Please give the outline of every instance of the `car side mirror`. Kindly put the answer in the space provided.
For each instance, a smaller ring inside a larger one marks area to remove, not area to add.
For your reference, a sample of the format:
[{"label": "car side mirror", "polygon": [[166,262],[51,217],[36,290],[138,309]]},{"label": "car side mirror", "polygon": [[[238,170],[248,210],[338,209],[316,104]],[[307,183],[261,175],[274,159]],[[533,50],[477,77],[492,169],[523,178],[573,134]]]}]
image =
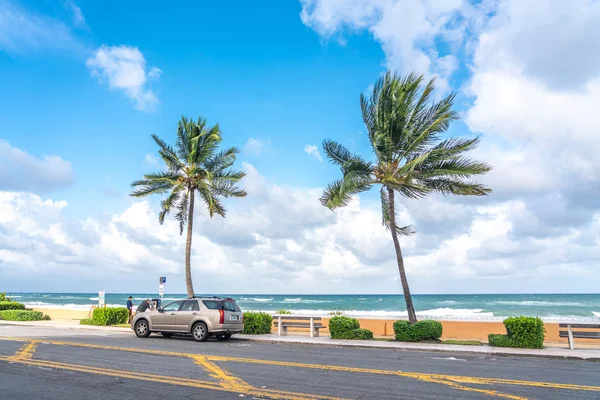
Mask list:
[{"label": "car side mirror", "polygon": [[158,306],[157,311],[162,313],[163,311],[161,307],[159,307]]}]

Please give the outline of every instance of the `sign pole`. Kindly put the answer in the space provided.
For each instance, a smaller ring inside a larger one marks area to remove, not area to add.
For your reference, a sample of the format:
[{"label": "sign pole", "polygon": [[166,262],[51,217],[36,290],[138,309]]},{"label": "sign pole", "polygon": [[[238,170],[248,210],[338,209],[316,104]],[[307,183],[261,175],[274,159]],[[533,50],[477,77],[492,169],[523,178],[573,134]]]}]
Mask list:
[{"label": "sign pole", "polygon": [[161,304],[162,307],[164,295],[164,290],[166,281],[166,277],[160,277],[159,280],[159,293]]}]

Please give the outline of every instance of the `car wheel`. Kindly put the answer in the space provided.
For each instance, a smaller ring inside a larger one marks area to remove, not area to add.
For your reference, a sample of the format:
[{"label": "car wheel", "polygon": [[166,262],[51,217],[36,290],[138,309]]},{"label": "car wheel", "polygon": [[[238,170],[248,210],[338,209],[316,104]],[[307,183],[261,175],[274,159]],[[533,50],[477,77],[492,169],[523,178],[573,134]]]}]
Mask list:
[{"label": "car wheel", "polygon": [[231,338],[231,334],[218,334],[220,335],[216,335],[216,337],[219,341],[223,341],[227,340]]},{"label": "car wheel", "polygon": [[143,319],[136,322],[134,329],[136,336],[140,338],[147,338],[151,333],[148,322]]},{"label": "car wheel", "polygon": [[161,332],[162,336],[166,338],[169,338],[173,336],[174,334],[175,333],[167,332]]},{"label": "car wheel", "polygon": [[197,322],[192,328],[192,335],[194,339],[195,340],[199,342],[203,342],[207,340],[208,336],[208,330],[206,324],[203,322]]}]

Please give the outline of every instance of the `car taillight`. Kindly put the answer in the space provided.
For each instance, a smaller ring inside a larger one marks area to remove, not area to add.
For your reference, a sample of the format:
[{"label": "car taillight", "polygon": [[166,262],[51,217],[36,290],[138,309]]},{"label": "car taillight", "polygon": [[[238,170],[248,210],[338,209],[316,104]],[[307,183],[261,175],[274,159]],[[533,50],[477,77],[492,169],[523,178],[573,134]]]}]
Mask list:
[{"label": "car taillight", "polygon": [[220,317],[219,322],[220,324],[224,324],[224,310],[220,309],[222,310],[219,310]]}]

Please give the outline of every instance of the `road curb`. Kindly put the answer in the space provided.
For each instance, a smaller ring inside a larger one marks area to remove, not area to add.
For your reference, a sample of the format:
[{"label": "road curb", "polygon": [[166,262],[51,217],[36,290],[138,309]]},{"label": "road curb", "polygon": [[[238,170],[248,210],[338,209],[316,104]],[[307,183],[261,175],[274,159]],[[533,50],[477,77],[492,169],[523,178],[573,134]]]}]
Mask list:
[{"label": "road curb", "polygon": [[26,322],[16,321],[6,321],[0,320],[0,326],[14,326],[29,327],[27,326],[36,327],[42,327],[60,329],[88,330],[96,331],[119,332],[132,332],[131,328],[115,327],[104,326],[82,325],[69,325],[53,324],[45,322],[39,323]]},{"label": "road curb", "polygon": [[265,338],[237,337],[233,336],[231,340],[290,345],[294,345],[323,346],[341,348],[353,348],[377,350],[408,351],[422,352],[457,353],[489,356],[508,357],[526,357],[556,359],[571,360],[600,361],[600,351],[596,350],[590,351],[596,354],[589,354],[589,351],[581,350],[583,353],[570,354],[564,352],[575,352],[580,350],[545,349],[513,349],[495,348],[488,346],[472,346],[473,348],[465,348],[471,346],[450,345],[444,345],[444,348],[440,348],[439,345],[406,345],[402,343],[396,343],[392,346],[380,346],[361,343],[312,342],[304,341],[279,340],[275,338]]}]

